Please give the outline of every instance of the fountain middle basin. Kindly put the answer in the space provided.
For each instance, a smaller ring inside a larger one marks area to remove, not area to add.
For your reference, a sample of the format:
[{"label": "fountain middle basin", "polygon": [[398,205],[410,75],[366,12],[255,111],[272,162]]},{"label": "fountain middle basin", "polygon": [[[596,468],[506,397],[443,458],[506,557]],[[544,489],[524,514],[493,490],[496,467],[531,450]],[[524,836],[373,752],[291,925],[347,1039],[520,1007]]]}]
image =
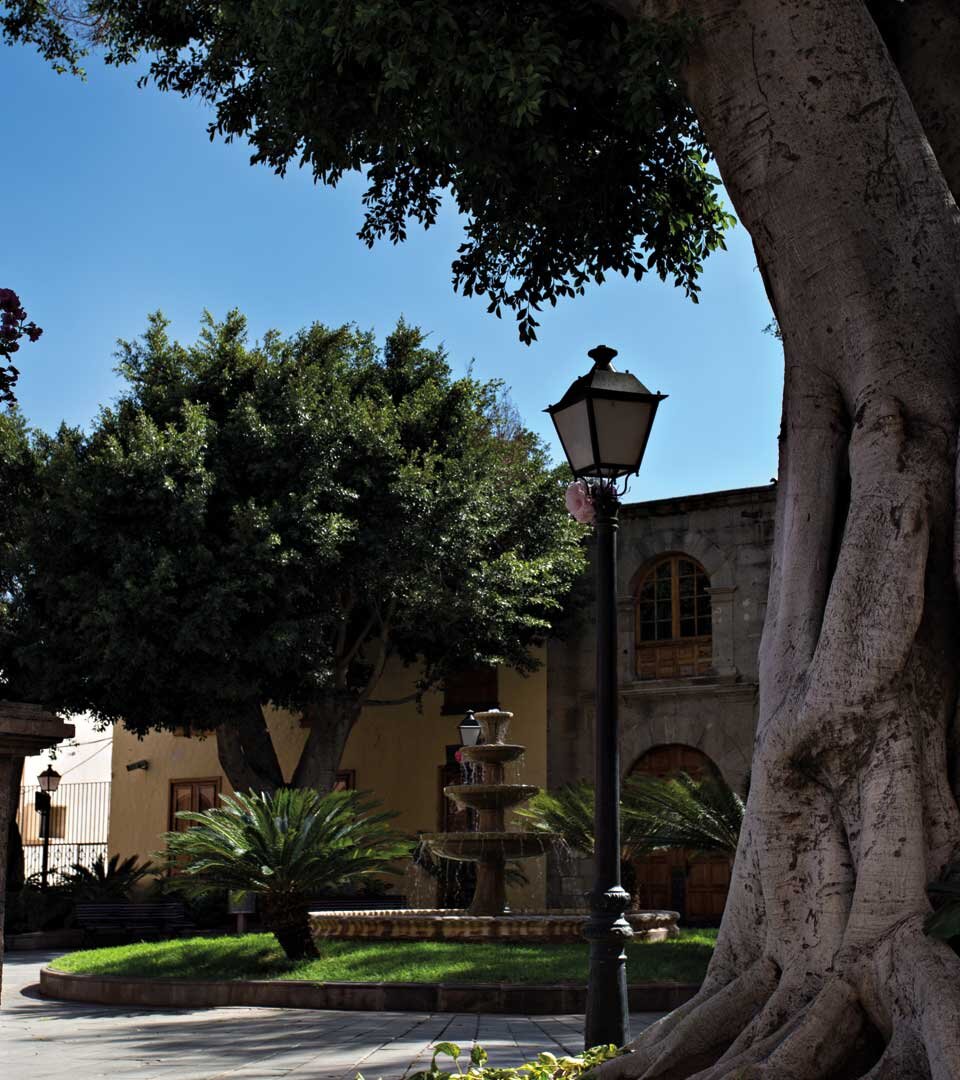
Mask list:
[{"label": "fountain middle basin", "polygon": [[511,860],[541,856],[547,853],[552,842],[551,838],[539,835],[504,831],[489,832],[424,834],[422,838],[435,854],[451,859],[468,862],[479,862],[495,859]]},{"label": "fountain middle basin", "polygon": [[536,785],[518,784],[461,784],[445,786],[444,792],[446,796],[462,807],[480,811],[509,809],[525,802],[538,793],[540,789]]}]

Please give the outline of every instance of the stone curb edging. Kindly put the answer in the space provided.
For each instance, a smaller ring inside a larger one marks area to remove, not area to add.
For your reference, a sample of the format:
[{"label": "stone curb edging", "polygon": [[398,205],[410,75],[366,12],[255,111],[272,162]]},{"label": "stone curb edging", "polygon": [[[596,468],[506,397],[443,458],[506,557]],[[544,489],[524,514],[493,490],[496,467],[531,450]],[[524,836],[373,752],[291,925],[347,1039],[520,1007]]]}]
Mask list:
[{"label": "stone curb edging", "polygon": [[[228,981],[136,978],[74,974],[43,967],[40,974],[40,992],[44,997],[97,1004],[173,1008],[198,1008],[228,1006],[294,1008],[360,1011],[401,1011],[455,1013],[493,1013],[523,1015],[576,1014],[585,1012],[586,986],[575,984],[529,986],[510,984],[459,984],[367,983],[247,980]],[[664,982],[629,986],[629,1004],[632,1012],[669,1011],[693,997],[699,987],[695,984]]]}]

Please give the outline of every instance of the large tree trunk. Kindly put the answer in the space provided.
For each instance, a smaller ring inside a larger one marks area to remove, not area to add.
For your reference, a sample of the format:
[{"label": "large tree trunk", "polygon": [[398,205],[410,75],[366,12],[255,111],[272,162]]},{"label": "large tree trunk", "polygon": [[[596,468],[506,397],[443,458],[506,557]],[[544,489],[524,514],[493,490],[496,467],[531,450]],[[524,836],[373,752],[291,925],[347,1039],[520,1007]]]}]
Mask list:
[{"label": "large tree trunk", "polygon": [[[219,762],[235,791],[272,793],[286,784],[261,705],[255,701],[229,721],[220,725],[216,732]],[[361,706],[353,694],[333,694],[304,710],[304,717],[309,723],[310,731],[289,786],[296,788],[312,788],[325,793],[333,789],[348,737],[361,712]]]},{"label": "large tree trunk", "polygon": [[304,718],[309,722],[310,732],[291,782],[293,787],[309,787],[324,791],[332,791],[349,735],[361,712],[361,707],[354,695],[339,694],[329,696],[304,711]]},{"label": "large tree trunk", "polygon": [[960,851],[960,815],[949,781],[947,748],[956,721],[958,636],[956,486],[960,386],[959,213],[913,104],[862,0],[624,0],[619,9],[661,17],[682,8],[704,19],[684,79],[740,219],[750,232],[784,339],[786,366],[776,536],[760,664],[760,713],[747,812],[716,954],[698,997],[641,1035],[628,1055],[598,1070],[601,1077],[789,1078],[866,1077],[887,1080],[960,1078],[960,960],[946,945],[923,935],[927,886]]},{"label": "large tree trunk", "polygon": [[252,701],[231,720],[223,723],[216,730],[218,756],[221,766],[235,791],[273,794],[284,782],[278,758],[259,702]]}]

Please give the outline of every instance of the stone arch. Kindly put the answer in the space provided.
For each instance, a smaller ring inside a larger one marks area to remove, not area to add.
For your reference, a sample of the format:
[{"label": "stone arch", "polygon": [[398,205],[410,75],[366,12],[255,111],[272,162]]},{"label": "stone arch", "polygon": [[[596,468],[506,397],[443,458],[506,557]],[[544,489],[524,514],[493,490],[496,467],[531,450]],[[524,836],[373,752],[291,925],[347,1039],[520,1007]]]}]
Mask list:
[{"label": "stone arch", "polygon": [[704,687],[704,694],[691,701],[686,693],[658,694],[654,700],[645,694],[625,695],[621,704],[621,747],[622,775],[628,775],[644,755],[659,746],[680,745],[702,753],[711,760],[724,780],[738,793],[742,793],[751,762],[756,688],[750,684],[735,684],[721,689]]},{"label": "stone arch", "polygon": [[686,554],[699,563],[709,576],[713,587],[731,588],[735,585],[733,567],[729,553],[725,551],[708,536],[698,530],[690,529],[659,529],[645,536],[641,530],[636,530],[640,535],[629,535],[621,544],[620,565],[625,576],[623,583],[625,592],[632,594],[633,589],[654,562],[667,554]]}]

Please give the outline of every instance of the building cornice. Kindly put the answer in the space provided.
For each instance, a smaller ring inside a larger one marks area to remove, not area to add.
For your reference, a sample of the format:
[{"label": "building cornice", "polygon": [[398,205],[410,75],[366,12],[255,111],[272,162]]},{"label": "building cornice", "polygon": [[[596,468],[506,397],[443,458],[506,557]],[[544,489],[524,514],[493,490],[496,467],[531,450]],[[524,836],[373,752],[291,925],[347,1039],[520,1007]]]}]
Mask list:
[{"label": "building cornice", "polygon": [[681,513],[721,506],[775,504],[777,485],[773,484],[680,496],[648,501],[623,504],[620,511],[621,518],[640,518],[649,516]]}]

